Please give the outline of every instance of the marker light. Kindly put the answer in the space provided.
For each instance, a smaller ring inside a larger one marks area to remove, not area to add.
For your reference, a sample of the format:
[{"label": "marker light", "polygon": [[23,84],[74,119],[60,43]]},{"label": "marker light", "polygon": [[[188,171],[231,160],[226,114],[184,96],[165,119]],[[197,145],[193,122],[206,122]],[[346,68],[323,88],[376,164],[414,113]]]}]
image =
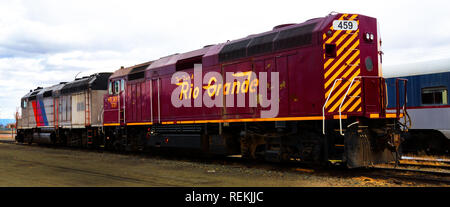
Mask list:
[{"label": "marker light", "polygon": [[370,38],[370,34],[368,33],[367,32],[365,37],[367,41],[368,40],[369,42]]},{"label": "marker light", "polygon": [[366,34],[365,32],[365,39],[368,41],[373,41],[374,39],[374,34],[372,33],[367,32]]}]

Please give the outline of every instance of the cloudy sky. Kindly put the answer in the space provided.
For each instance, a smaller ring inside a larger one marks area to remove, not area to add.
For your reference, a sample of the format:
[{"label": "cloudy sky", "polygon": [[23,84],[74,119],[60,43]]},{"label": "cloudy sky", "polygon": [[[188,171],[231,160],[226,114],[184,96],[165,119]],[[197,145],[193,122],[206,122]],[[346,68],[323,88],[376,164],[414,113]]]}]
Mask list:
[{"label": "cloudy sky", "polygon": [[129,66],[179,52],[184,52],[200,48],[205,45],[219,43],[270,30],[273,26],[285,23],[299,23],[312,18],[326,16],[332,11],[365,14],[377,18],[380,22],[384,54],[384,66],[436,59],[450,58],[450,3],[443,1],[396,1],[360,1],[329,0],[313,1],[300,0],[254,1],[233,0],[219,1],[182,1],[94,0],[0,0],[0,118],[13,118],[13,114],[20,103],[20,97],[36,86],[48,86],[63,81],[71,81],[79,71],[81,77],[97,72],[111,72],[122,66]]}]

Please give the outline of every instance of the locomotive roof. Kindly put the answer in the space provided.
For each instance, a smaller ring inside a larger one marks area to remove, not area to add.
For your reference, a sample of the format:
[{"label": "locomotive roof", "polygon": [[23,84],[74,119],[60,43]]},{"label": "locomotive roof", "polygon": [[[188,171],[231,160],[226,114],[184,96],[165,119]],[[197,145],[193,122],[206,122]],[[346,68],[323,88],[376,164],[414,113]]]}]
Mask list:
[{"label": "locomotive roof", "polygon": [[383,66],[383,77],[387,78],[398,77],[412,76],[437,73],[450,72],[450,58],[444,59],[436,60],[426,61],[415,63],[400,64],[396,65],[387,66]]},{"label": "locomotive roof", "polygon": [[94,90],[107,90],[107,81],[109,77],[112,73],[97,73],[90,76],[81,78],[71,82],[65,83],[67,82],[62,82],[45,88],[39,87],[29,92],[21,98],[24,99],[28,98],[35,99],[37,96],[42,97],[53,96],[61,94],[72,93],[84,90],[88,88],[88,87]]},{"label": "locomotive roof", "polygon": [[[301,35],[311,35],[316,32],[320,31],[338,14],[330,14],[329,16],[311,19],[299,24],[289,24],[279,25],[273,28],[273,30],[257,34],[250,35],[246,37],[220,44],[205,46],[204,48],[180,54],[175,54],[164,57],[154,61],[147,69],[155,72],[164,71],[163,73],[169,73],[175,71],[177,63],[196,57],[201,56],[203,59],[202,64],[205,67],[217,64],[221,62],[231,61],[235,59],[272,52],[276,50],[282,50],[291,47],[301,46],[303,44],[310,43],[307,41],[311,41],[311,37],[302,38],[304,37]],[[245,54],[236,58],[236,55],[232,54],[242,52]],[[291,41],[293,37],[295,41]]]},{"label": "locomotive roof", "polygon": [[61,90],[64,87],[65,83],[59,83],[61,84],[52,85],[54,86],[47,87],[41,90],[40,91],[38,94],[35,95],[39,96],[47,96],[47,94],[53,95],[53,91],[54,92]]},{"label": "locomotive roof", "polygon": [[93,90],[106,90],[107,88],[107,82],[108,78],[113,74],[111,73],[97,73],[90,76],[81,78],[82,79],[76,80],[75,80],[64,85],[64,86],[61,90],[61,94],[74,93],[86,90],[89,88]]},{"label": "locomotive roof", "polygon": [[121,68],[115,71],[110,77],[111,79],[123,77],[129,74],[137,73],[143,71],[147,69],[149,65],[153,63],[155,61],[150,61],[143,63],[129,67],[123,68]]},{"label": "locomotive roof", "polygon": [[110,77],[111,79],[125,76],[134,68],[132,67],[128,67],[124,68],[121,68],[115,71]]},{"label": "locomotive roof", "polygon": [[34,96],[36,96],[39,92],[43,90],[43,88],[38,88],[29,92],[24,96],[23,95],[22,99],[28,98]]},{"label": "locomotive roof", "polygon": [[[208,45],[203,48],[180,54],[178,53],[161,58],[152,62],[146,62],[149,64],[147,68],[149,78],[155,74],[161,75],[172,73],[178,69],[180,64],[180,69],[186,68],[186,64],[190,66],[196,63],[202,63],[203,67],[215,65],[221,62],[226,62],[241,58],[268,53],[276,51],[281,51],[288,48],[301,46],[312,43],[313,33],[321,31],[331,22],[338,13],[334,13],[324,17],[310,19],[302,23],[294,24],[285,24],[276,26],[272,30],[257,34],[253,34],[246,37],[223,43],[212,45]],[[111,78],[122,77],[132,73],[136,66],[124,68],[115,71]],[[143,63],[139,65],[144,65],[147,63]]]},{"label": "locomotive roof", "polygon": [[43,88],[41,87],[39,87],[31,91],[24,96],[23,95],[22,99],[29,98],[33,98],[37,96],[41,96],[45,93],[50,91],[54,91],[59,90],[65,85],[60,83],[61,84],[58,84]]},{"label": "locomotive roof", "polygon": [[151,70],[157,68],[167,67],[168,66],[174,69],[175,69],[175,65],[178,61],[185,60],[196,57],[201,57],[207,53],[210,50],[211,46],[210,46],[199,49],[192,51],[180,54],[176,54],[161,58],[160,59],[153,62],[147,69],[147,70]]}]

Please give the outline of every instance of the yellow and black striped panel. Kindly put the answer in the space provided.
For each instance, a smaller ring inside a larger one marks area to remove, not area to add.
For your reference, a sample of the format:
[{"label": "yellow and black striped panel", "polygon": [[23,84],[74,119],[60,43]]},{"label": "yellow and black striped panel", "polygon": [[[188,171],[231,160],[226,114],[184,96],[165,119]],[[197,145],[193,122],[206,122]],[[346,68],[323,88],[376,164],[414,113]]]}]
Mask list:
[{"label": "yellow and black striped panel", "polygon": [[[340,105],[348,89],[349,91],[341,109],[342,112],[361,112],[361,85],[357,78],[350,88],[351,80],[360,75],[360,49],[359,26],[357,31],[334,30],[333,26],[331,26],[332,35],[323,34],[324,66],[324,79],[325,101],[329,96],[329,99],[325,107],[325,111],[329,113],[339,112]],[[336,45],[336,57],[332,58],[325,55],[325,44],[332,44]],[[358,15],[342,14],[339,18],[339,20],[353,20],[359,22]],[[335,82],[338,79],[344,79]],[[330,94],[333,87],[331,95]],[[333,89],[334,82],[335,84]]]}]

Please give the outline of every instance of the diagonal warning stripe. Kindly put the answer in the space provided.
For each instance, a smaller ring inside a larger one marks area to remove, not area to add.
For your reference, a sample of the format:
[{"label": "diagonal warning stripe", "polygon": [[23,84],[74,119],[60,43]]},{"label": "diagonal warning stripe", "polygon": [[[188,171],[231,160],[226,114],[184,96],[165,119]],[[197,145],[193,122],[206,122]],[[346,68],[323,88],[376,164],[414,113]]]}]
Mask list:
[{"label": "diagonal warning stripe", "polygon": [[346,104],[342,106],[341,110],[343,111],[347,111],[349,112],[351,111],[347,110],[347,107],[356,100],[358,99],[359,101],[360,97],[361,91],[362,90],[358,89],[355,94],[350,97],[348,101],[346,101]]},{"label": "diagonal warning stripe", "polygon": [[358,87],[359,87],[359,86],[359,82],[355,82],[355,83],[352,87],[349,92],[349,98],[342,107],[342,111],[346,111],[345,110],[347,107],[348,106],[357,98],[360,98],[358,97],[361,93],[361,89],[359,88],[357,90],[356,89],[354,94],[353,91],[353,90]]},{"label": "diagonal warning stripe", "polygon": [[355,108],[361,104],[361,98],[359,98],[355,104],[347,111],[351,112],[354,111]]},{"label": "diagonal warning stripe", "polygon": [[338,41],[345,41],[343,40],[347,39],[344,44],[345,45],[340,46],[340,43],[342,42],[337,43],[336,46],[339,47],[339,51],[338,49],[336,53],[337,57],[336,58],[332,58],[326,61],[324,68],[328,68],[328,67],[332,62],[340,59],[341,58],[340,55],[341,55],[343,50],[346,49],[347,49],[348,45],[354,41],[359,35],[358,33],[354,33],[354,34],[350,36],[345,35]]},{"label": "diagonal warning stripe", "polygon": [[[341,109],[345,109],[349,108],[352,110],[356,110],[361,111],[361,107],[358,107],[361,102],[360,93],[361,95],[361,84],[358,82],[354,82],[352,86],[348,88],[354,78],[360,75],[360,55],[359,46],[360,42],[359,37],[359,29],[355,31],[347,30],[335,30],[331,24],[330,30],[334,30],[334,34],[331,36],[323,35],[323,47],[325,51],[325,44],[332,44],[336,45],[336,58],[329,58],[324,53],[324,80],[325,100],[330,96],[328,101],[325,107],[329,113],[336,110],[344,99],[344,95],[348,91],[349,98],[346,99]],[[355,20],[359,23],[358,15],[354,15],[344,14],[337,19],[342,20]],[[346,79],[348,80],[335,81],[339,79]],[[334,87],[331,86],[335,83]]]},{"label": "diagonal warning stripe", "polygon": [[[344,107],[344,105],[348,105],[352,103],[354,99],[357,99],[361,101],[361,99],[362,98],[353,96],[349,98],[352,100],[346,100],[345,104],[342,106],[341,110],[344,111],[347,106]],[[342,101],[344,98],[345,94],[344,93],[343,97],[341,97],[329,111],[334,111],[339,108],[340,104],[341,106]],[[359,89],[361,88],[357,89],[357,92],[361,93],[361,89]],[[352,87],[354,91],[354,89],[357,87]],[[353,93],[349,91],[349,94]],[[355,107],[355,105],[352,106]],[[349,112],[348,110],[347,112]]]},{"label": "diagonal warning stripe", "polygon": [[349,49],[333,66],[329,69],[326,71],[325,75],[325,79],[334,71],[336,67],[338,67],[343,60],[349,55],[351,54],[349,53],[355,52],[354,49],[356,49],[357,46],[359,46],[359,40],[357,40]]},{"label": "diagonal warning stripe", "polygon": [[[340,83],[341,85],[342,80],[336,80],[338,81],[334,80],[333,79],[333,83],[334,87],[331,87],[325,94],[325,99],[327,99],[329,95],[329,94],[331,91],[331,90],[335,91],[333,90],[337,90],[337,88],[339,88]],[[337,82],[335,83],[334,83],[335,81]]]},{"label": "diagonal warning stripe", "polygon": [[344,72],[345,69],[349,68],[346,72],[342,77],[343,78],[344,78],[358,66],[359,66],[360,60],[358,59],[350,68],[347,66],[353,62],[355,58],[359,56],[359,51],[353,54],[353,55],[339,70],[335,72],[333,76],[327,80],[325,84],[325,88],[328,88],[333,81],[340,75]]},{"label": "diagonal warning stripe", "polygon": [[[356,65],[354,66],[345,73],[341,78],[341,79],[345,79],[347,78],[349,74],[351,74],[356,71],[359,71],[354,69],[357,67]],[[330,87],[326,93],[327,94],[329,94],[331,92],[331,88]],[[337,88],[339,87],[335,87],[335,91],[336,89]],[[346,80],[348,81],[352,80],[350,79],[351,80]]]},{"label": "diagonal warning stripe", "polygon": [[[328,44],[332,42],[342,31],[343,30],[339,30],[333,34],[333,36],[328,39],[325,43]],[[343,20],[344,18],[345,17],[349,16],[347,15],[349,14],[343,14],[339,19],[339,20]],[[330,30],[333,30],[333,28],[331,25]],[[324,40],[326,37],[327,36],[324,36]]]},{"label": "diagonal warning stripe", "polygon": [[[340,90],[335,93],[326,105],[327,109],[332,102],[338,97],[343,95],[345,94],[342,94],[347,88],[353,79],[360,74],[359,71],[355,71],[357,72],[351,77],[349,81],[346,81],[342,87],[341,86]],[[341,103],[338,101],[337,102],[332,108],[335,108],[337,103]],[[342,97],[339,99],[342,100]],[[329,111],[333,111],[335,110],[331,110]]]},{"label": "diagonal warning stripe", "polygon": [[[323,39],[325,43],[323,44],[323,48],[325,51],[325,45],[328,44],[332,43],[335,38],[340,37],[337,39],[339,40],[335,42],[336,47],[339,47],[340,43],[346,39],[350,35],[354,34],[353,31],[350,30],[346,31],[342,34],[341,34],[343,30],[339,30],[333,34],[334,35],[327,40],[326,41],[327,35],[325,34],[323,34]],[[331,58],[327,61],[326,65],[330,64],[332,61],[336,59],[337,58]],[[358,15],[353,15],[353,16],[348,19],[350,20],[354,20],[357,16]],[[347,17],[347,13],[339,18],[339,20],[343,20],[346,15]],[[330,30],[334,30],[332,26],[331,25]],[[326,59],[326,55],[324,53],[324,59]],[[359,20],[357,20],[357,21],[359,25]]]}]

